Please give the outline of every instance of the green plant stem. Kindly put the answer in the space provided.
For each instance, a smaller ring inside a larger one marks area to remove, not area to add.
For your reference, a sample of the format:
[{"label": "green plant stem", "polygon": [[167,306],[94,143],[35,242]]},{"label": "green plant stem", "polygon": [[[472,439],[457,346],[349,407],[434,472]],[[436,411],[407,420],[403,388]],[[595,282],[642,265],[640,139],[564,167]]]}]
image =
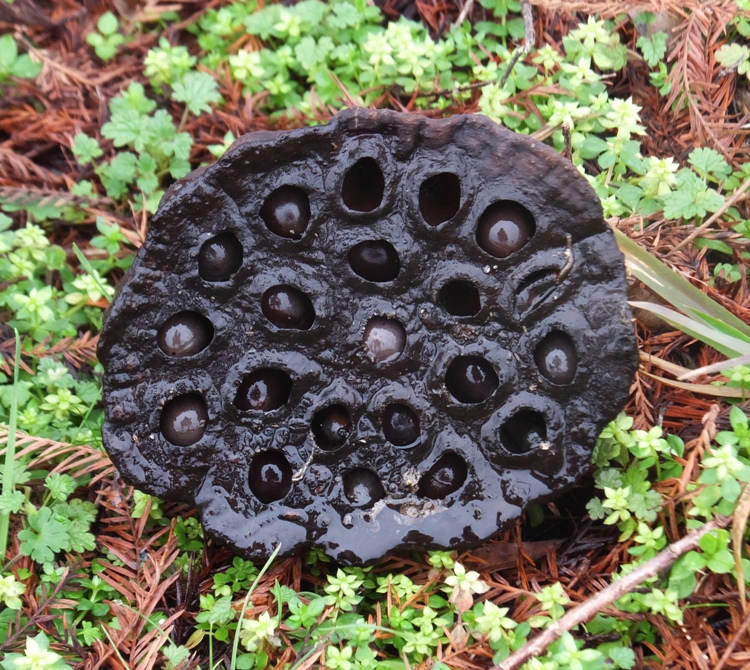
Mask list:
[{"label": "green plant stem", "polygon": [[[15,357],[13,379],[13,392],[11,396],[11,401],[5,459],[3,470],[3,477],[2,496],[10,496],[15,486],[13,478],[14,473],[16,428],[18,407],[18,381],[20,364],[21,346],[18,331],[14,328],[15,344]],[[10,513],[0,514],[0,563],[4,563],[7,548],[10,517]]]}]

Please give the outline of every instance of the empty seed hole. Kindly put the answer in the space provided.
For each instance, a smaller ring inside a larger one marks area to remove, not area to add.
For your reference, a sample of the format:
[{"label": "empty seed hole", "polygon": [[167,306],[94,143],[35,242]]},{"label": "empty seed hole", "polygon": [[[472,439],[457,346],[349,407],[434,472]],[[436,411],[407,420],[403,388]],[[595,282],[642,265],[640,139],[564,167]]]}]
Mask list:
[{"label": "empty seed hole", "polygon": [[446,371],[445,380],[446,387],[452,396],[461,403],[478,403],[490,398],[499,385],[499,379],[492,365],[484,358],[477,356],[459,356],[450,363]]},{"label": "empty seed hole", "polygon": [[505,258],[521,249],[531,238],[535,231],[535,223],[532,215],[526,208],[517,203],[510,201],[499,201],[489,206],[480,217],[476,233],[477,244],[489,254],[498,258]]},{"label": "empty seed hole", "polygon": [[308,330],[312,325],[315,318],[315,310],[309,297],[302,291],[294,287],[286,285],[278,285],[265,290],[261,302],[262,312],[267,319],[278,328],[289,329]]},{"label": "empty seed hole", "polygon": [[397,447],[406,448],[417,446],[420,440],[420,423],[417,415],[412,408],[402,403],[391,403],[386,406],[383,412],[382,421],[383,433],[387,441]]},{"label": "empty seed hole", "polygon": [[227,281],[239,268],[242,262],[243,256],[242,246],[235,235],[228,232],[224,232],[210,238],[202,244],[199,254],[198,265],[201,278],[210,282],[218,282]]},{"label": "empty seed hole", "polygon": [[357,244],[351,248],[348,254],[348,260],[351,268],[357,275],[369,281],[376,282],[387,282],[396,278],[400,269],[400,262],[395,247],[385,240],[367,240]]},{"label": "empty seed hole", "polygon": [[447,453],[440,458],[420,479],[418,487],[418,496],[434,499],[443,499],[461,488],[466,480],[468,472],[465,460],[456,453]]},{"label": "empty seed hole", "polygon": [[292,482],[292,468],[284,455],[277,451],[267,451],[255,455],[250,463],[248,483],[251,491],[260,502],[267,504],[284,498],[290,490]]},{"label": "empty seed hole", "polygon": [[376,161],[370,157],[365,157],[357,161],[347,172],[344,178],[342,188],[342,198],[346,206],[353,211],[368,212],[375,210],[382,203],[385,187],[385,182],[383,174]]},{"label": "empty seed hole", "polygon": [[158,331],[156,339],[158,347],[167,355],[173,357],[184,357],[194,355],[207,348],[214,336],[214,329],[209,319],[199,313],[191,311],[182,311],[167,319]]},{"label": "empty seed hole", "polygon": [[424,219],[429,225],[436,226],[453,218],[459,209],[461,198],[461,188],[459,179],[455,174],[445,172],[435,175],[425,180],[420,186],[419,199],[419,208]]},{"label": "empty seed hole", "polygon": [[316,412],[313,418],[311,428],[316,445],[324,450],[336,449],[345,443],[351,433],[353,425],[350,413],[343,404],[334,404]]},{"label": "empty seed hole", "polygon": [[376,316],[369,320],[363,332],[363,341],[371,358],[375,362],[386,362],[395,360],[400,356],[406,346],[406,333],[404,328],[397,320],[384,317]]},{"label": "empty seed hole", "polygon": [[179,396],[167,402],[162,409],[160,419],[160,429],[163,436],[170,443],[177,446],[189,446],[199,441],[204,435],[208,421],[208,414],[204,398],[199,394],[192,393]]},{"label": "empty seed hole", "polygon": [[269,230],[279,236],[292,239],[299,239],[307,228],[310,218],[310,206],[308,196],[301,188],[288,185],[284,185],[273,191],[266,199],[260,211],[260,215]]},{"label": "empty seed hole", "polygon": [[385,492],[382,484],[379,478],[373,471],[363,468],[356,468],[346,473],[343,478],[344,492],[351,503],[356,507],[370,507],[385,496]]},{"label": "empty seed hole", "polygon": [[534,353],[535,362],[542,375],[556,384],[568,384],[574,379],[577,368],[577,354],[575,346],[570,336],[560,330],[556,330],[551,332],[542,339],[537,346]]},{"label": "empty seed hole", "polygon": [[445,284],[440,290],[438,296],[439,301],[448,313],[454,316],[471,316],[477,314],[481,308],[481,301],[479,292],[477,288],[472,282],[464,280],[452,280]]},{"label": "empty seed hole", "polygon": [[517,412],[505,423],[501,430],[500,437],[503,447],[508,451],[515,454],[524,454],[542,448],[547,436],[545,419],[542,414],[533,410],[525,409]]},{"label": "empty seed hole", "polygon": [[293,383],[291,377],[284,371],[272,368],[261,368],[244,376],[235,396],[234,403],[237,408],[243,411],[249,411],[254,410],[268,412],[279,408],[288,402]]},{"label": "empty seed hole", "polygon": [[515,302],[516,311],[519,316],[523,316],[539,305],[552,295],[558,286],[557,279],[558,275],[556,270],[550,269],[544,269],[532,273],[521,282],[518,287]]}]

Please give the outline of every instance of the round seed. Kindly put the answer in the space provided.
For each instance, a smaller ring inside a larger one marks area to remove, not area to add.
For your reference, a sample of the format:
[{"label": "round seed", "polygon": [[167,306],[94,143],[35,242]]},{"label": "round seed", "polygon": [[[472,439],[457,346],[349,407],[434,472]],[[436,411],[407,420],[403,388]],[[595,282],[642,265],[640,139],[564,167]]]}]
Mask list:
[{"label": "round seed", "polygon": [[208,414],[205,402],[200,394],[186,394],[175,398],[166,403],[162,409],[160,420],[160,429],[163,436],[170,443],[177,446],[189,446],[199,441],[204,435],[208,421]]},{"label": "round seed", "polygon": [[459,356],[451,362],[446,371],[445,382],[447,389],[456,400],[463,403],[478,403],[490,398],[499,385],[499,379],[491,364],[484,358],[477,356]]},{"label": "round seed", "polygon": [[378,362],[385,362],[397,359],[404,350],[406,343],[406,333],[402,325],[396,320],[378,316],[369,320],[363,332],[363,341],[373,361]]},{"label": "round seed", "polygon": [[287,403],[292,387],[292,379],[287,373],[281,370],[270,368],[261,368],[245,376],[238,389],[234,402],[237,408],[244,411],[255,410],[267,412],[277,409]]},{"label": "round seed", "polygon": [[266,290],[262,297],[262,312],[267,319],[278,328],[289,329],[307,330],[311,327],[315,318],[315,312],[310,298],[302,291],[294,287],[286,285],[278,285]]},{"label": "round seed", "polygon": [[488,207],[480,217],[476,234],[477,242],[482,249],[491,255],[498,258],[506,258],[523,247],[533,236],[535,229],[534,219],[528,210],[516,203],[508,201],[500,201]]},{"label": "round seed", "polygon": [[351,417],[347,408],[341,404],[334,404],[316,412],[312,421],[312,432],[316,443],[321,449],[328,450],[335,449],[343,445],[349,437],[353,426]]},{"label": "round seed", "polygon": [[400,447],[412,447],[418,444],[420,437],[420,424],[419,419],[415,412],[407,405],[400,403],[391,403],[385,407],[383,414],[382,421],[383,432],[386,440],[395,446]]},{"label": "round seed", "polygon": [[248,481],[250,489],[260,502],[267,504],[284,498],[290,490],[292,482],[292,468],[284,455],[277,451],[266,451],[254,456],[250,464]]},{"label": "round seed", "polygon": [[343,478],[344,491],[346,496],[355,507],[370,507],[376,502],[385,496],[385,492],[382,484],[379,478],[373,471],[363,468],[356,468],[346,473]]},{"label": "round seed", "polygon": [[553,331],[546,336],[542,340],[537,346],[534,353],[535,362],[542,375],[556,384],[568,384],[574,379],[577,368],[577,354],[575,346],[569,335],[560,331]]},{"label": "round seed", "polygon": [[299,187],[284,185],[273,191],[266,199],[260,211],[260,215],[269,230],[279,236],[292,239],[299,239],[307,228],[310,218],[310,206],[307,194]]},{"label": "round seed", "polygon": [[213,339],[214,332],[213,325],[205,316],[193,311],[182,311],[167,319],[158,331],[156,339],[159,347],[166,355],[173,357],[184,357],[194,355],[205,349]]},{"label": "round seed", "polygon": [[467,477],[467,465],[463,458],[454,453],[449,453],[442,456],[422,477],[419,482],[418,491],[419,496],[435,499],[443,499],[458,490],[464,483]]},{"label": "round seed", "polygon": [[368,240],[359,243],[350,249],[348,256],[349,263],[353,271],[359,276],[369,281],[376,282],[387,282],[396,278],[400,269],[400,263],[398,255],[393,245],[383,240]]},{"label": "round seed", "polygon": [[212,237],[204,242],[200,249],[198,263],[200,276],[205,280],[211,282],[220,282],[228,280],[239,268],[242,262],[243,256],[242,246],[235,235],[228,232],[224,232]]}]

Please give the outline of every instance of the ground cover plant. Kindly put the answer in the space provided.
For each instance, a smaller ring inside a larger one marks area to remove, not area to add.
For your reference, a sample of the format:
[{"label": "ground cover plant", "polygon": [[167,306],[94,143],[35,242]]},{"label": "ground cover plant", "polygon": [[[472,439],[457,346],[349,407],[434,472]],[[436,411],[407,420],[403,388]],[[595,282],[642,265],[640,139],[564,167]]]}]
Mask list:
[{"label": "ground cover plant", "polygon": [[[291,3],[215,2],[0,0],[0,447],[0,601],[0,663],[3,668],[489,668],[559,669],[745,667],[749,661],[746,589],[750,574],[745,527],[750,508],[750,431],[746,398],[750,388],[750,313],[747,286],[750,173],[747,142],[750,5],[746,0],[675,3],[556,1],[533,7],[511,0],[429,2],[344,0]],[[94,355],[103,313],[143,237],[165,187],[197,167],[214,161],[235,137],[252,130],[320,123],[351,104],[384,107],[432,116],[478,112],[554,146],[587,176],[620,238],[631,272],[642,364],[624,414],[603,431],[589,479],[557,502],[534,508],[514,527],[474,551],[398,554],[370,568],[340,568],[315,551],[255,566],[204,540],[192,509],[137,493],[122,483],[101,448],[101,370]]]}]

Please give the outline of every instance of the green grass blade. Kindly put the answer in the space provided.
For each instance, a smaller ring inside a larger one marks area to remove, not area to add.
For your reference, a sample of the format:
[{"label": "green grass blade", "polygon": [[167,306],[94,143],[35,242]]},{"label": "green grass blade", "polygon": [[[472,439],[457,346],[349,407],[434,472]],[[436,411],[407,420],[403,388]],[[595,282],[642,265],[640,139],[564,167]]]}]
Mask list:
[{"label": "green grass blade", "polygon": [[[15,360],[13,378],[13,392],[11,396],[11,400],[6,451],[3,469],[3,479],[2,492],[3,496],[9,496],[15,488],[14,476],[16,429],[18,406],[18,396],[17,392],[20,366],[21,346],[18,330],[14,329],[15,343]],[[10,514],[0,514],[0,564],[4,564],[8,541]]]},{"label": "green grass blade", "polygon": [[78,246],[74,242],[73,246],[73,250],[81,265],[94,281],[102,294],[106,297],[107,295],[108,288],[103,285],[99,278],[99,276],[87,258],[83,254]]},{"label": "green grass blade", "polygon": [[682,314],[667,307],[648,302],[638,301],[632,301],[628,303],[633,307],[645,310],[659,317],[672,326],[709,345],[730,358],[738,357],[750,352],[750,343],[719,331],[714,328]]},{"label": "green grass blade", "polygon": [[746,338],[750,341],[750,326],[703,293],[686,279],[653,256],[621,232],[613,228],[619,246],[625,257],[629,271],[638,279],[648,286],[651,290],[677,309],[703,322],[705,326],[713,327],[719,323]]},{"label": "green grass blade", "polygon": [[233,641],[232,649],[231,662],[230,666],[231,670],[235,670],[239,644],[242,628],[242,624],[251,596],[257,587],[261,579],[265,573],[270,567],[281,549],[281,544],[279,544],[270,556],[249,588],[243,603]]},{"label": "green grass blade", "polygon": [[710,315],[698,312],[694,310],[688,310],[687,314],[700,321],[705,323],[719,332],[729,336],[746,342],[750,345],[750,336],[745,335],[744,333],[720,320]]}]

